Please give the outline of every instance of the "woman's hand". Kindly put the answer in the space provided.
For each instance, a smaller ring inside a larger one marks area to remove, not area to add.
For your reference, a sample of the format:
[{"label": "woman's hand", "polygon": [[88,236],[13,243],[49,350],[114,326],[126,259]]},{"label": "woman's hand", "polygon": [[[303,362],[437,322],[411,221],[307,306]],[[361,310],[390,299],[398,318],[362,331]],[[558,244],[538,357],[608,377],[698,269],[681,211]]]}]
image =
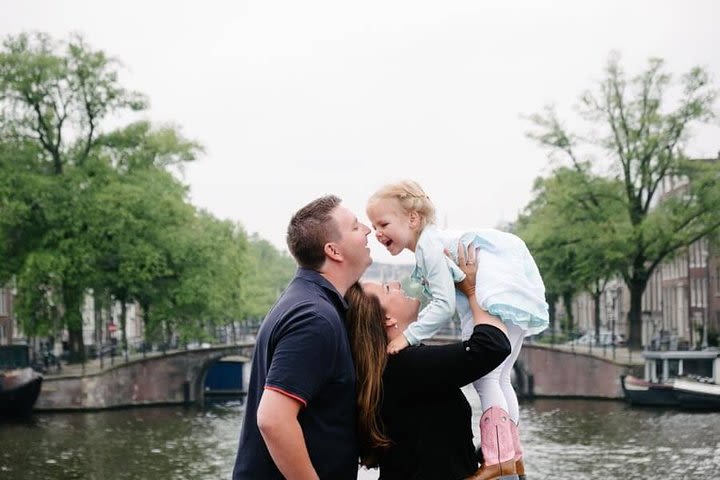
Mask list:
[{"label": "woman's hand", "polygon": [[456,288],[468,297],[475,295],[475,286],[477,269],[476,258],[476,252],[475,247],[471,244],[466,248],[460,241],[458,244],[458,260],[457,262],[460,269],[466,274],[465,279],[460,282],[456,283]]},{"label": "woman's hand", "polygon": [[502,321],[497,317],[492,315],[480,307],[475,297],[475,286],[477,269],[476,254],[476,249],[472,244],[466,248],[461,242],[458,246],[458,267],[467,275],[463,281],[456,283],[457,289],[467,296],[475,325],[486,324],[492,325],[507,334],[507,328]]}]

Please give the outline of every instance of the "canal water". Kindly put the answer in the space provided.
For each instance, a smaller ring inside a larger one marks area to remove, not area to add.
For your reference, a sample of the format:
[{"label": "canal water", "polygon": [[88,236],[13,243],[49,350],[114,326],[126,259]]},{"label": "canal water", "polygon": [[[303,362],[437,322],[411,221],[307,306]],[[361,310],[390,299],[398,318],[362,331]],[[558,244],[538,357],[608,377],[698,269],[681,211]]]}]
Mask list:
[{"label": "canal water", "polygon": [[[37,414],[27,421],[0,420],[0,480],[26,479],[82,479],[101,480],[124,479],[228,479],[234,462],[242,409],[241,402],[229,402],[205,407],[159,407],[86,413]],[[697,413],[631,408],[621,402],[607,401],[538,399],[521,404],[521,433],[526,449],[526,465],[530,480],[593,479],[697,478],[708,479],[720,478],[720,413]],[[377,471],[360,470],[360,480],[377,479]],[[477,415],[479,406],[468,393]]]}]

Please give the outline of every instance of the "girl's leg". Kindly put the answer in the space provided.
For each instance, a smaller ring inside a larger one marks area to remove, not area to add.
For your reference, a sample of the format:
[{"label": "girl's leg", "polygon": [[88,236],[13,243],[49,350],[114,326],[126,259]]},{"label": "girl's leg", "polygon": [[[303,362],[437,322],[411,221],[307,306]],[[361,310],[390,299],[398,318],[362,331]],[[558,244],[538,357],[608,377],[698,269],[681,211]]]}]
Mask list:
[{"label": "girl's leg", "polygon": [[499,367],[472,383],[480,397],[483,411],[493,406],[497,406],[508,412],[512,420],[517,424],[519,417],[519,409],[517,397],[511,383],[511,374],[513,367],[521,349],[524,336],[524,331],[519,327],[511,323],[508,327],[508,335],[511,346],[511,353]]},{"label": "girl's leg", "polygon": [[461,337],[463,341],[468,340],[472,334],[474,327],[474,321],[470,309],[468,298],[464,295],[456,291],[456,310],[460,319],[461,331]]},{"label": "girl's leg", "polygon": [[503,368],[501,374],[500,384],[508,405],[508,414],[511,420],[510,430],[515,458],[515,469],[520,479],[525,480],[525,470],[523,458],[523,450],[520,441],[518,429],[519,417],[519,410],[516,392],[511,383],[511,376],[513,368],[522,347],[525,332],[516,325],[512,324],[508,326],[508,334],[511,345],[511,354],[503,364]]},{"label": "girl's leg", "polygon": [[500,382],[502,368],[502,364],[481,378],[474,381],[473,385],[480,398],[483,413],[484,412],[494,406],[501,408],[506,411],[508,410],[507,402],[501,387]]},{"label": "girl's leg", "polygon": [[508,335],[511,347],[511,353],[501,365],[485,376],[473,383],[480,396],[483,413],[480,420],[481,440],[480,444],[483,460],[481,467],[473,478],[483,479],[498,478],[525,478],[524,465],[516,427],[519,416],[518,401],[510,381],[510,373],[517,358],[522,344],[524,332],[518,327],[512,324],[508,326]]},{"label": "girl's leg", "polygon": [[523,342],[525,332],[517,325],[511,323],[507,325],[508,329],[508,335],[511,346],[511,353],[501,366],[501,369],[499,382],[508,408],[507,410],[512,420],[517,424],[519,420],[519,407],[516,393],[511,383],[511,376],[514,365],[519,355]]}]

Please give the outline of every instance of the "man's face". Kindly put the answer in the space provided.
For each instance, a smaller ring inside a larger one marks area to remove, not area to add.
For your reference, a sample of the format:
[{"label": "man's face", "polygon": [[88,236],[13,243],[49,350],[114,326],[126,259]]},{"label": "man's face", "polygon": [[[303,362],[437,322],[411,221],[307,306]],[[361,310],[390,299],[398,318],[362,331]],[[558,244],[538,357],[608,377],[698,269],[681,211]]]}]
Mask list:
[{"label": "man's face", "polygon": [[340,205],[334,211],[332,215],[336,222],[341,235],[340,240],[335,243],[342,253],[344,261],[349,272],[358,279],[372,262],[368,245],[367,237],[370,232],[370,228],[359,222],[356,216],[348,209]]}]

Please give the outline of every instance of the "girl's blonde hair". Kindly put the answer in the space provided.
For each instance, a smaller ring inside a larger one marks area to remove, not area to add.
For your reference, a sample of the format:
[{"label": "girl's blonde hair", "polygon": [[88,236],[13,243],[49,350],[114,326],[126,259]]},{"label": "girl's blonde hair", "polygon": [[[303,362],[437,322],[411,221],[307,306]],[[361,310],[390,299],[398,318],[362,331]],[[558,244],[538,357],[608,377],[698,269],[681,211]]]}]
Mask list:
[{"label": "girl's blonde hair", "polygon": [[405,213],[416,212],[420,215],[421,229],[427,225],[435,223],[435,208],[427,195],[417,182],[410,180],[403,180],[398,182],[386,184],[375,192],[368,201],[369,204],[379,200],[393,199],[397,201]]}]

